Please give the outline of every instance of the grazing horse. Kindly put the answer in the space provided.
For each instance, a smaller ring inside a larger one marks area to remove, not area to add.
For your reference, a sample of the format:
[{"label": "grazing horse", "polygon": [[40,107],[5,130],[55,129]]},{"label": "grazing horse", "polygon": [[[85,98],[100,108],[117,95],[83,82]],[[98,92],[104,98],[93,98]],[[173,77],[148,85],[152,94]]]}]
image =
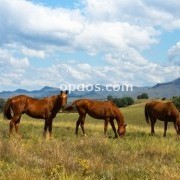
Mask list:
[{"label": "grazing horse", "polygon": [[[46,137],[47,128],[49,132],[50,137],[52,134],[52,124],[53,120],[58,112],[67,102],[67,96],[68,92],[67,91],[65,92],[61,91],[61,93],[57,95],[52,96],[41,99],[36,99],[25,95],[21,95],[15,96],[7,100],[7,101],[4,107],[4,117],[10,120],[10,125],[9,136],[10,136],[13,130],[14,126],[17,134],[18,132],[18,125],[19,125],[22,114],[26,114],[31,117],[41,119],[45,119],[44,132],[44,136]],[[13,115],[10,114],[12,113]]]},{"label": "grazing horse", "polygon": [[145,106],[145,115],[147,123],[149,123],[149,118],[151,122],[151,134],[153,135],[155,133],[154,130],[154,126],[156,122],[156,119],[158,119],[162,121],[164,121],[164,138],[166,135],[166,133],[168,122],[173,122],[174,124],[175,129],[178,135],[179,133],[180,135],[180,114],[172,102],[166,102],[166,103],[155,101],[154,101],[147,103]]},{"label": "grazing horse", "polygon": [[[109,101],[98,101],[86,99],[80,99],[75,101],[64,110],[71,110],[75,108],[76,108],[79,114],[79,117],[76,123],[76,127],[75,134],[78,135],[78,128],[80,124],[82,131],[84,136],[85,134],[84,125],[86,114],[87,114],[92,117],[98,119],[103,119],[104,121],[104,134],[106,138],[106,135],[108,123],[109,122],[110,122],[116,138],[118,137],[117,134],[118,133],[121,138],[125,133],[126,129],[126,123],[125,125],[123,116],[118,107],[111,102]],[[117,133],[114,123],[114,119],[116,119],[118,126],[118,128]]]}]

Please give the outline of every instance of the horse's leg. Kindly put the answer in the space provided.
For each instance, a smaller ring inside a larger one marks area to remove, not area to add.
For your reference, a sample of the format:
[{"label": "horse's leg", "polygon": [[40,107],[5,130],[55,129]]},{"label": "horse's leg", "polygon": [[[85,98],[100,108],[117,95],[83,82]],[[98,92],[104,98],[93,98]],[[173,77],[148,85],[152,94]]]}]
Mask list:
[{"label": "horse's leg", "polygon": [[11,121],[10,122],[9,136],[10,137],[13,131],[13,130],[14,125],[16,129],[15,123],[16,124],[21,116],[22,115],[17,115],[19,114],[13,116]]},{"label": "horse's leg", "polygon": [[156,119],[151,117],[150,116],[151,126],[151,135],[154,135],[155,133],[154,128],[155,122],[156,124]]},{"label": "horse's leg", "polygon": [[167,129],[168,121],[164,121],[164,137],[166,137],[166,133]]},{"label": "horse's leg", "polygon": [[13,131],[14,123],[11,119],[10,124],[9,133],[9,137],[10,137]]},{"label": "horse's leg", "polygon": [[176,122],[174,122],[174,127],[178,136],[179,132],[180,131]]},{"label": "horse's leg", "polygon": [[19,124],[21,123],[18,122],[16,123],[15,124],[15,130],[17,135],[18,133],[19,137],[23,137],[22,136],[18,131],[19,129]]},{"label": "horse's leg", "polygon": [[115,136],[116,139],[118,137],[117,134],[116,130],[113,119],[109,119],[111,120],[109,121],[114,132]]},{"label": "horse's leg", "polygon": [[53,122],[52,118],[50,121],[49,119],[49,125],[48,130],[49,128],[49,137],[52,137],[52,120]]},{"label": "horse's leg", "polygon": [[75,134],[78,135],[78,130],[80,123],[81,125],[82,117],[84,116],[80,115],[79,116],[79,117],[76,123],[76,127]]},{"label": "horse's leg", "polygon": [[46,139],[46,133],[49,125],[48,122],[49,124],[48,119],[49,118],[45,119],[44,130],[44,134],[43,135]]},{"label": "horse's leg", "polygon": [[85,115],[84,114],[80,114],[78,119],[76,123],[76,129],[75,134],[78,135],[79,124],[80,125],[81,123],[81,128],[83,132],[84,136],[85,135],[84,126],[84,122],[83,122],[85,118]]},{"label": "horse's leg", "polygon": [[107,131],[109,119],[107,118],[108,119],[104,119],[104,135],[106,139],[107,136]]},{"label": "horse's leg", "polygon": [[19,125],[21,116],[20,116],[18,120],[15,124],[15,130],[18,135],[18,133]]},{"label": "horse's leg", "polygon": [[16,133],[18,133],[19,125],[19,123],[15,123],[15,129]]},{"label": "horse's leg", "polygon": [[81,117],[81,121],[80,125],[84,136],[86,136],[85,130],[84,129],[84,125],[86,114],[85,114]]}]

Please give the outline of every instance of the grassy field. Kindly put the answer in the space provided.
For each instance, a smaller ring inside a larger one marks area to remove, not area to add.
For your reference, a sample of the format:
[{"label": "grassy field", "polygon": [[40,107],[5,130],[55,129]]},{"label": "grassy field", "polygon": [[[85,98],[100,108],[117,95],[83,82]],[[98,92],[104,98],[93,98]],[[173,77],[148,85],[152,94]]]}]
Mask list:
[{"label": "grassy field", "polygon": [[[8,136],[9,121],[3,120],[1,113],[0,118],[0,179],[50,179],[104,179],[180,179],[180,138],[177,137],[172,125],[169,122],[166,139],[163,136],[163,123],[159,121],[155,126],[156,136],[150,136],[150,126],[146,122],[144,116],[144,103],[140,103],[129,107],[120,109],[124,115],[127,126],[127,132],[123,139],[104,138],[103,133],[103,121],[93,119],[87,116],[85,126],[87,137],[82,137],[81,129],[78,137],[74,135],[75,125],[78,115],[77,113],[63,114],[58,114],[53,123],[53,133],[54,137],[50,140],[43,139],[42,134],[44,124],[43,120],[32,119],[24,115],[21,120],[20,131],[24,138],[15,136],[9,139]],[[110,137],[114,136],[110,125],[107,132]]]}]

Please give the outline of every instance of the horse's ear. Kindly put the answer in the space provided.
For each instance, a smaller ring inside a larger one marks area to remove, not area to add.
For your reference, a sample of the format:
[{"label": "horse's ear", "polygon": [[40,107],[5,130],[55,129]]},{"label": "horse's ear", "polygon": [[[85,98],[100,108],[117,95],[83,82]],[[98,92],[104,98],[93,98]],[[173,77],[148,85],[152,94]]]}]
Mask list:
[{"label": "horse's ear", "polygon": [[61,90],[60,93],[61,94],[64,92]]},{"label": "horse's ear", "polygon": [[68,90],[66,90],[65,93],[68,94]]}]

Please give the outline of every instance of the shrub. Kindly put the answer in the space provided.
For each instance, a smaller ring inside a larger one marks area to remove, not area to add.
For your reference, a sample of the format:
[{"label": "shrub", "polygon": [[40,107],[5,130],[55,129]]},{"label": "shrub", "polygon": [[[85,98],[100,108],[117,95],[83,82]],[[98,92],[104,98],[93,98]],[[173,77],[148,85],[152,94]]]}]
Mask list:
[{"label": "shrub", "polygon": [[107,98],[108,101],[113,101],[113,99],[112,95],[108,95]]},{"label": "shrub", "polygon": [[180,109],[180,96],[176,97],[174,97],[173,96],[172,101],[177,108]]},{"label": "shrub", "polygon": [[147,93],[142,93],[142,94],[137,96],[137,99],[148,99],[149,98]]},{"label": "shrub", "polygon": [[[125,107],[133,104],[134,103],[134,99],[130,97],[117,98],[113,98],[113,97],[109,95],[107,98],[107,99],[112,101],[117,105],[115,106],[121,107]],[[111,98],[112,99],[109,98],[110,96]]]},{"label": "shrub", "polygon": [[3,112],[4,104],[5,104],[5,100],[1,98],[0,99],[0,112]]}]

